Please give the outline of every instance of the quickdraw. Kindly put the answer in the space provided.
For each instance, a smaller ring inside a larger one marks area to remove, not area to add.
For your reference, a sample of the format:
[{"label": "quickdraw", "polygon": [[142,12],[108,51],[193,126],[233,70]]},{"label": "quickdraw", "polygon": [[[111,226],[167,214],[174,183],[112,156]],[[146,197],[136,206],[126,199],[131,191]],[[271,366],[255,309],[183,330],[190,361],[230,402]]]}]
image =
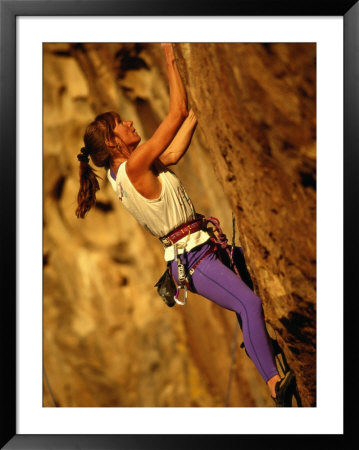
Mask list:
[{"label": "quickdraw", "polygon": [[[179,257],[178,252],[178,245],[174,243],[174,259],[176,260],[177,266],[178,284],[175,296],[174,297],[175,302],[183,307],[187,303],[189,282],[186,273],[185,267],[182,263]],[[181,289],[183,292],[183,301],[179,300],[179,296]],[[188,238],[183,246],[184,248],[188,240]],[[189,234],[188,237],[189,239]]]},{"label": "quickdraw", "polygon": [[[239,278],[241,278],[238,269],[234,263],[233,259],[234,243],[232,243],[231,249],[229,249],[228,242],[228,240],[226,236],[221,229],[219,220],[216,218],[211,216],[205,219],[206,223],[211,222],[214,227],[213,233],[217,233],[217,237],[214,236],[213,241],[223,249],[225,249],[229,257],[231,266],[232,266],[236,274]],[[234,239],[234,226],[233,228],[233,241]]]},{"label": "quickdraw", "polygon": [[[186,275],[185,270],[185,268],[181,261],[179,257],[176,258],[177,266],[178,278],[179,284],[178,284],[176,293],[174,297],[174,299],[177,304],[184,305],[187,303],[188,292],[188,286],[189,282]],[[178,297],[181,290],[183,290],[183,292],[184,296],[183,301],[180,301]]]}]

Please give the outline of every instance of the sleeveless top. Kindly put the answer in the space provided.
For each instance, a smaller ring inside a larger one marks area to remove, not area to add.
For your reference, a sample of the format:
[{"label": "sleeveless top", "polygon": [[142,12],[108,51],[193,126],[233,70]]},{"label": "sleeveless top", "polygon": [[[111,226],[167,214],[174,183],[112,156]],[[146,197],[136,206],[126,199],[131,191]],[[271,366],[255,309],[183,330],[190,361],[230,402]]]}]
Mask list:
[{"label": "sleeveless top", "polygon": [[[111,170],[107,170],[107,176],[116,194],[119,198],[124,206],[128,211],[137,221],[141,225],[154,236],[162,237],[181,225],[196,218],[196,213],[194,207],[181,182],[173,172],[167,169],[159,174],[159,179],[162,186],[161,192],[159,197],[155,199],[148,199],[141,195],[135,188],[127,175],[126,168],[126,162],[120,164],[115,181],[111,175]],[[177,249],[177,253],[181,254],[185,251],[189,251],[193,248],[207,241],[210,236],[206,231],[200,230],[180,240],[176,243]],[[174,246],[166,247],[164,257],[166,261],[172,261],[175,257],[175,251]]]}]

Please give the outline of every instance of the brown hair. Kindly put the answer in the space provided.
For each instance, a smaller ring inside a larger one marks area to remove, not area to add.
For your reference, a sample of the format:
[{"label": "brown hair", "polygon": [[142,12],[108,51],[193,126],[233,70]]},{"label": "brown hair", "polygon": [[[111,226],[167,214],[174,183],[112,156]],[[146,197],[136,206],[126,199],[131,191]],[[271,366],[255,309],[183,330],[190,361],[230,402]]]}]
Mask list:
[{"label": "brown hair", "polygon": [[107,112],[97,116],[94,121],[87,126],[84,136],[84,141],[85,147],[81,150],[84,155],[77,155],[80,162],[79,174],[80,178],[80,187],[77,198],[78,206],[75,213],[78,218],[84,218],[86,214],[96,202],[96,193],[100,188],[97,178],[100,178],[89,164],[89,159],[85,156],[90,156],[94,165],[98,167],[110,168],[111,155],[105,142],[106,140],[110,141],[114,139],[115,135],[113,131],[117,122],[121,122],[121,118],[119,114],[115,112]]}]

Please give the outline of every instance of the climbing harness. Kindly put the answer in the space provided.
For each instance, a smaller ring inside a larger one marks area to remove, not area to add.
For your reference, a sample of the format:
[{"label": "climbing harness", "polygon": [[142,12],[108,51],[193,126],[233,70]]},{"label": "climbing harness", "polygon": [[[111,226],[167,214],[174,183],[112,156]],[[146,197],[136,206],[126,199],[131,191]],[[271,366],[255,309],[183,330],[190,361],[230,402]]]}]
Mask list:
[{"label": "climbing harness", "polygon": [[186,236],[199,230],[203,229],[204,225],[203,221],[204,217],[198,214],[197,218],[182,225],[178,227],[165,236],[160,238],[160,240],[166,248],[173,245],[181,239]]},{"label": "climbing harness", "polygon": [[[191,290],[191,278],[196,268],[205,257],[212,253],[217,251],[219,247],[227,252],[230,261],[230,265],[234,270],[236,274],[240,277],[238,270],[233,261],[234,239],[234,230],[233,232],[233,242],[230,250],[228,246],[228,240],[221,228],[219,220],[213,216],[206,218],[199,213],[195,219],[180,226],[165,236],[159,239],[165,247],[173,246],[174,250],[174,260],[176,260],[178,280],[175,296],[171,297],[172,292],[175,287],[173,278],[170,272],[170,264],[164,273],[155,285],[158,289],[159,294],[168,306],[172,307],[176,303],[183,306],[187,303],[188,295],[188,290]],[[178,249],[185,249],[191,234],[200,230],[206,230],[210,235],[211,247],[202,257],[199,261],[186,272],[186,268],[179,256]],[[212,229],[207,228],[207,224],[212,224],[214,228]],[[179,243],[184,237],[187,237],[183,242]],[[234,229],[234,217],[232,212],[233,224]]]}]

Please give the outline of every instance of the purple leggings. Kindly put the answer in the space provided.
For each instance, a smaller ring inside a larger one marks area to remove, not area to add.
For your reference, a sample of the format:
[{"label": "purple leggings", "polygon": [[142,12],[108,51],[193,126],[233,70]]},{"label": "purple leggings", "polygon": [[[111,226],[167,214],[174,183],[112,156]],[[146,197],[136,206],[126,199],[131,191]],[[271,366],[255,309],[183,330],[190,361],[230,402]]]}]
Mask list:
[{"label": "purple leggings", "polygon": [[[236,312],[243,334],[243,339],[246,350],[265,382],[278,373],[275,363],[271,343],[265,326],[262,302],[244,282],[218,259],[216,253],[212,253],[203,259],[194,271],[192,278],[192,291],[209,299],[219,305],[229,310]],[[210,244],[206,243],[180,256],[182,263],[189,269],[207,252]],[[176,261],[172,261],[171,266],[172,272],[177,283],[178,282]]]}]

